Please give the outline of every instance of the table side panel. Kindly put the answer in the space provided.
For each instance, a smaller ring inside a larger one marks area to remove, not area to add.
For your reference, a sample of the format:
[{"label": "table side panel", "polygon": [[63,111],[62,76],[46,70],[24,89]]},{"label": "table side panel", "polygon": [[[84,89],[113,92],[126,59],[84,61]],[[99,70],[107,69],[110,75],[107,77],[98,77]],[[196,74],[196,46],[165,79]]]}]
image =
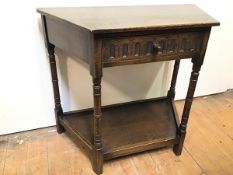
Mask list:
[{"label": "table side panel", "polygon": [[64,21],[58,20],[54,18],[46,17],[47,30],[48,34],[48,38],[49,42],[53,44],[57,47],[78,58],[83,60],[87,63],[89,63],[92,56],[91,50],[91,42],[93,42],[92,37],[92,33],[85,29]]}]

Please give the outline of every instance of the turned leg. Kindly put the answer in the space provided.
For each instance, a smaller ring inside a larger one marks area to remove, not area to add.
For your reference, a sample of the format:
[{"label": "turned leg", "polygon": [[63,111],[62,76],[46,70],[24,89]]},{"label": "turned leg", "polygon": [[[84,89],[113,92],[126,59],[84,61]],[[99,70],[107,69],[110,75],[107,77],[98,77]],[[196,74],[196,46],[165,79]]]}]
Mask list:
[{"label": "turned leg", "polygon": [[180,124],[177,132],[179,140],[178,144],[174,145],[173,150],[176,155],[180,155],[182,151],[184,141],[186,133],[186,130],[190,112],[193,99],[193,97],[198,79],[199,73],[200,70],[203,63],[206,50],[210,33],[210,28],[206,30],[204,34],[202,43],[201,47],[202,47],[199,54],[194,56],[192,59],[193,67],[192,66],[192,71],[190,79],[188,91],[186,96],[185,103],[182,116],[181,122]]},{"label": "turned leg", "polygon": [[175,60],[173,71],[171,84],[170,87],[170,88],[167,95],[169,98],[174,100],[175,96],[175,89],[177,78],[178,72],[179,70],[180,60]]},{"label": "turned leg", "polygon": [[55,110],[56,124],[57,132],[60,133],[64,132],[64,128],[62,126],[59,121],[59,118],[61,118],[63,114],[63,111],[61,106],[60,97],[58,82],[57,74],[56,63],[54,52],[55,46],[49,43],[48,43],[47,47],[49,55],[49,59],[50,65],[51,74],[53,86],[54,99],[55,105],[54,112]]},{"label": "turned leg", "polygon": [[60,101],[60,96],[58,82],[57,74],[56,63],[54,52],[55,46],[49,42],[48,38],[47,27],[46,20],[45,16],[42,15],[42,21],[44,37],[45,41],[45,44],[47,48],[49,56],[50,68],[52,80],[53,86],[54,99],[55,105],[54,111],[55,111],[56,124],[57,132],[60,133],[64,132],[64,128],[62,126],[59,121],[59,117],[60,119],[63,115],[63,112]]},{"label": "turned leg", "polygon": [[195,59],[192,59],[193,65],[192,71],[190,79],[189,86],[186,98],[181,121],[178,131],[178,133],[177,133],[179,137],[179,143],[175,145],[173,149],[176,155],[180,155],[182,151],[184,140],[185,138],[187,125],[191,108],[192,103],[193,99],[193,97],[195,90],[199,74],[200,68],[201,68],[201,64],[195,61]]},{"label": "turned leg", "polygon": [[101,123],[101,115],[102,117],[101,110],[101,78],[93,78],[93,87],[94,105],[94,128],[93,126],[94,132],[94,145],[95,151],[94,149],[93,164],[93,169],[97,174],[101,174],[103,170],[103,160],[102,143],[101,136],[102,132]]}]

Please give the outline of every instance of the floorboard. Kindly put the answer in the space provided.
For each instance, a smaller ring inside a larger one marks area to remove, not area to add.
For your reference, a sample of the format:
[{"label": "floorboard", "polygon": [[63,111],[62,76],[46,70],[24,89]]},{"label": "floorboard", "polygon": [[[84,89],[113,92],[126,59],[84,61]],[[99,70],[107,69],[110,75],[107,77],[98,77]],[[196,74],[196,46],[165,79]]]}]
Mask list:
[{"label": "floorboard", "polygon": [[5,162],[6,156],[7,147],[8,143],[8,137],[6,136],[0,136],[0,175],[2,175],[4,171]]},{"label": "floorboard", "polygon": [[[227,135],[231,132],[223,126],[230,122],[228,119],[231,111],[231,116],[233,116],[233,111],[227,107],[226,103],[218,99],[221,94],[218,95],[206,97],[202,98],[202,97],[195,99],[193,105],[188,128],[187,135],[184,146],[191,155],[196,162],[200,165],[203,170],[205,174],[213,175],[217,174],[232,175],[233,173],[233,140]],[[178,108],[178,112],[180,115],[182,111],[183,101],[177,103]]]}]

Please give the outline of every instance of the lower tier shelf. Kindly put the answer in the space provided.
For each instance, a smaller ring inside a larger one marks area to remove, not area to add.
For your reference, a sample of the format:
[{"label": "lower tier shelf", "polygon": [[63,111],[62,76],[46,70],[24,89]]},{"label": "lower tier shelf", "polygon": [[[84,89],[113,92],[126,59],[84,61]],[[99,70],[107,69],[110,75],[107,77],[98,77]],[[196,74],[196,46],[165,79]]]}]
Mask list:
[{"label": "lower tier shelf", "polygon": [[[174,145],[176,142],[177,121],[174,106],[170,100],[164,97],[164,98],[137,101],[113,105],[102,107],[102,142],[104,158],[107,159],[138,152],[165,146]],[[81,141],[93,148],[93,134],[92,130],[93,116],[93,108],[81,111],[64,113],[61,123],[67,131],[73,132],[73,135],[81,138]]]}]

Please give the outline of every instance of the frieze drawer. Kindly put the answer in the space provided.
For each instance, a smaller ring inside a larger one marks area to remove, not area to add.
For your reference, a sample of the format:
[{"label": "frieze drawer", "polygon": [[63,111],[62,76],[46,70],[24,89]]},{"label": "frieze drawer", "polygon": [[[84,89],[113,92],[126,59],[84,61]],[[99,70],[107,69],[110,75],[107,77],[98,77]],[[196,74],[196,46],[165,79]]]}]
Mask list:
[{"label": "frieze drawer", "polygon": [[134,37],[129,37],[113,38],[103,39],[102,46],[102,55],[103,65],[106,67],[116,65],[133,64],[146,62],[172,60],[174,56],[178,58],[188,58],[192,57],[200,51],[202,43],[203,33],[183,33],[179,34],[172,35],[168,34],[160,35],[138,36]]}]

